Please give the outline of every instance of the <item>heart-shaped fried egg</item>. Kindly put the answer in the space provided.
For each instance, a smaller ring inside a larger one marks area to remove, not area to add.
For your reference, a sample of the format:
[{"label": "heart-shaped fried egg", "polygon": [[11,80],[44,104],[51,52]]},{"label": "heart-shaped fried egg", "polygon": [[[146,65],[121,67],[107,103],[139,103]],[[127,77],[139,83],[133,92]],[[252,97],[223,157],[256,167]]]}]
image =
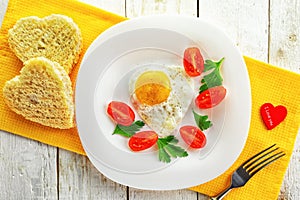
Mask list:
[{"label": "heart-shaped fried egg", "polygon": [[162,137],[173,134],[174,131],[181,122],[187,111],[193,99],[194,91],[193,93],[194,84],[192,79],[186,75],[183,67],[177,66],[162,66],[158,67],[152,66],[144,67],[135,72],[132,76],[129,83],[129,90],[131,98],[131,102],[133,103],[134,107],[144,122],[160,136]]}]

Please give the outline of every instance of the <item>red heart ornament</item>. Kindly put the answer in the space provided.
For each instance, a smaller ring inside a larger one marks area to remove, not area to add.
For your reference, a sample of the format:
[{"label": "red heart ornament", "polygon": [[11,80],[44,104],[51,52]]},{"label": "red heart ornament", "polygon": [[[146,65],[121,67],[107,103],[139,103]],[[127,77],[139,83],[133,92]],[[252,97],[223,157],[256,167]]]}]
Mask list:
[{"label": "red heart ornament", "polygon": [[261,106],[260,111],[262,118],[268,130],[270,130],[274,128],[284,120],[287,114],[287,110],[285,106],[279,105],[275,107],[270,103],[266,103]]}]

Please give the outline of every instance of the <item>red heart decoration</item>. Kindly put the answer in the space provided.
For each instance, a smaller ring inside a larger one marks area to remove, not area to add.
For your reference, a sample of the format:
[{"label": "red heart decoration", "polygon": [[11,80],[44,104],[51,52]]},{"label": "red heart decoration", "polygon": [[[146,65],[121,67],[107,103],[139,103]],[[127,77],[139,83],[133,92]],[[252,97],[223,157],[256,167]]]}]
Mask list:
[{"label": "red heart decoration", "polygon": [[262,118],[268,130],[270,130],[274,128],[284,120],[287,114],[287,110],[285,106],[279,105],[275,107],[270,103],[266,103],[261,106],[260,111]]}]

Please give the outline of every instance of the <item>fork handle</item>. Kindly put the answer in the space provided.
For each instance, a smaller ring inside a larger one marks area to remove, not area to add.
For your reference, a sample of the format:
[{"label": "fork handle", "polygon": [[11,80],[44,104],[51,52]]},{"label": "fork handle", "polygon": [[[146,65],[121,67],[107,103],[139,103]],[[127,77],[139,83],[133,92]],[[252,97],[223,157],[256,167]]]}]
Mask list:
[{"label": "fork handle", "polygon": [[232,186],[230,186],[227,188],[219,194],[218,195],[214,197],[210,197],[210,200],[219,200],[223,199],[223,198],[232,188]]}]

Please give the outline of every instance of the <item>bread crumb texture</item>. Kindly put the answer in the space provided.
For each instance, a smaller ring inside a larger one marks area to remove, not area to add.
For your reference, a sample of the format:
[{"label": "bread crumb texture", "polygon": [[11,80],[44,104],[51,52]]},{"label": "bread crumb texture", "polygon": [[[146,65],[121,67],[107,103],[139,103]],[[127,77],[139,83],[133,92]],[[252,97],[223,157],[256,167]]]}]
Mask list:
[{"label": "bread crumb texture", "polygon": [[68,75],[64,69],[59,63],[50,61],[49,59],[42,57],[39,57],[30,59],[24,63],[24,66],[21,70],[19,75],[6,82],[3,91],[4,99],[8,106],[15,112],[23,116],[27,119],[41,124],[47,126],[54,127],[52,128],[68,129],[74,127],[74,112],[73,93],[71,85],[71,81]]},{"label": "bread crumb texture", "polygon": [[19,59],[24,62],[32,58],[39,57],[45,57],[60,64],[68,74],[70,73],[74,64],[78,62],[79,56],[82,49],[82,38],[80,30],[71,18],[63,15],[53,14],[43,18],[33,16],[22,18],[16,22],[16,23],[8,32],[8,38],[9,46]]}]

